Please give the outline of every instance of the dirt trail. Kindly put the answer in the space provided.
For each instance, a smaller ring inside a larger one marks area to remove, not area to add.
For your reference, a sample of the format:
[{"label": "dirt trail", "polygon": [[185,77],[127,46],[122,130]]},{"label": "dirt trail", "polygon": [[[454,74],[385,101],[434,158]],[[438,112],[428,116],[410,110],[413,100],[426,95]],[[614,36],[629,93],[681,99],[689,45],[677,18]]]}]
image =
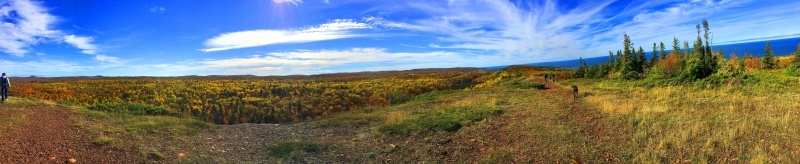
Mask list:
[{"label": "dirt trail", "polygon": [[82,130],[74,126],[71,118],[73,115],[70,110],[62,107],[50,107],[41,105],[30,107],[23,109],[13,109],[9,108],[4,105],[0,105],[0,117],[5,118],[20,118],[20,122],[4,129],[0,133],[0,163],[68,163],[68,159],[73,158],[79,163],[135,163],[137,155],[131,151],[115,147],[113,145],[99,146],[92,144],[93,137],[81,132]]}]

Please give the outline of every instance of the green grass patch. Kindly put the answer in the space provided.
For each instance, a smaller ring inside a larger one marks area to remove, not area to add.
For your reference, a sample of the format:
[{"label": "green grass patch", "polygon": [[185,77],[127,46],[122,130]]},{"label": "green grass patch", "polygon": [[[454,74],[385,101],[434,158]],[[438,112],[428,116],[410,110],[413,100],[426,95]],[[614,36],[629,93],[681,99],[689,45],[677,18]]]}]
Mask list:
[{"label": "green grass patch", "polygon": [[109,145],[113,143],[115,141],[112,138],[108,137],[100,136],[102,137],[98,137],[93,143],[96,145],[100,146]]},{"label": "green grass patch", "polygon": [[521,89],[545,89],[545,84],[544,84],[537,82],[525,77],[503,77],[506,78],[510,78],[507,80],[505,80],[497,85],[508,88]]},{"label": "green grass patch", "polygon": [[318,127],[338,127],[350,125],[365,125],[374,122],[381,121],[382,118],[372,113],[361,113],[350,112],[338,114],[324,120],[319,121],[316,125]]},{"label": "green grass patch", "polygon": [[292,141],[290,142],[283,142],[272,145],[267,147],[268,153],[272,156],[285,159],[293,159],[299,157],[300,151],[307,152],[316,152],[320,150],[322,146],[318,144],[310,142],[300,141]]},{"label": "green grass patch", "polygon": [[92,110],[80,109],[76,112],[85,116],[91,121],[87,121],[84,126],[89,126],[88,128],[91,130],[102,133],[116,133],[120,132],[141,133],[148,132],[146,133],[165,132],[173,134],[192,135],[200,132],[206,129],[213,128],[215,125],[189,117],[158,116],[136,115],[128,113],[111,112]]},{"label": "green grass patch", "polygon": [[124,102],[110,102],[106,103],[98,103],[87,107],[88,109],[93,110],[113,112],[123,112],[132,114],[137,115],[143,115],[164,116],[172,116],[179,117],[183,116],[183,113],[167,109],[163,107],[145,104],[132,103]]},{"label": "green grass patch", "polygon": [[412,118],[403,121],[398,123],[386,124],[377,127],[380,132],[392,134],[417,134],[431,130],[443,130],[452,132],[457,131],[464,126],[481,120],[484,118],[494,115],[498,115],[502,114],[502,110],[496,110],[486,107],[451,107],[440,110],[436,110],[423,112],[418,112],[413,114]]}]

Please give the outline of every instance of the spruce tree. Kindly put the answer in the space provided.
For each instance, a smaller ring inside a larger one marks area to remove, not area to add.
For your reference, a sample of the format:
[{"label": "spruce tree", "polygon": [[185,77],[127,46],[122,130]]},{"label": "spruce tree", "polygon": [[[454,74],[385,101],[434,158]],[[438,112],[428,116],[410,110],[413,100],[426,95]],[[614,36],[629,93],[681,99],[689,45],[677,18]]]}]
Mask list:
[{"label": "spruce tree", "polygon": [[586,71],[587,69],[586,64],[584,60],[583,61],[581,56],[579,59],[579,67],[576,71],[574,76],[577,78],[587,77],[586,76]]},{"label": "spruce tree", "polygon": [[660,42],[660,47],[659,51],[660,49],[659,54],[661,56],[666,56],[665,51],[665,44],[662,42]]},{"label": "spruce tree", "polygon": [[685,55],[691,55],[689,52],[689,46],[688,41],[684,41],[684,51],[686,51],[682,54]]},{"label": "spruce tree", "polygon": [[637,73],[643,73],[645,68],[649,67],[648,66],[646,60],[645,54],[643,49],[640,45],[637,55],[637,65],[636,69]]},{"label": "spruce tree", "polygon": [[794,64],[796,66],[800,67],[800,44],[798,44],[797,49],[794,55],[793,65]]},{"label": "spruce tree", "polygon": [[[656,53],[656,49],[657,49],[656,43],[653,44],[653,49],[651,57],[650,64],[651,66],[655,65],[657,60],[656,60],[658,57]],[[663,59],[663,56],[660,57]]]},{"label": "spruce tree", "polygon": [[773,69],[777,67],[777,65],[774,60],[774,55],[771,49],[771,45],[769,41],[766,44],[765,53],[764,57],[762,59],[762,68],[765,69]]},{"label": "spruce tree", "polygon": [[[679,52],[680,54],[680,48],[679,44],[680,44],[678,39],[675,37],[674,36],[673,43],[673,49],[672,53],[678,54]],[[665,59],[666,58],[666,54],[665,56],[662,56],[662,59]]]}]

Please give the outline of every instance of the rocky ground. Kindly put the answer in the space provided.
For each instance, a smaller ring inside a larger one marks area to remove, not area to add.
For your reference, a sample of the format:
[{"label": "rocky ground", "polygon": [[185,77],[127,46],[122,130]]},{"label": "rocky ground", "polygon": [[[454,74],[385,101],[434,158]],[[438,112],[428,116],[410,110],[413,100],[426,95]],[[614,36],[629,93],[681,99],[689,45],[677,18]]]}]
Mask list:
[{"label": "rocky ground", "polygon": [[71,118],[73,114],[69,109],[53,106],[40,105],[22,108],[11,108],[4,105],[0,105],[0,118],[3,118],[3,128],[0,134],[0,163],[68,163],[72,162],[89,163],[133,163],[137,162],[138,155],[129,148],[110,146],[100,146],[93,144],[94,138],[84,133],[81,133],[81,129],[74,127]]}]

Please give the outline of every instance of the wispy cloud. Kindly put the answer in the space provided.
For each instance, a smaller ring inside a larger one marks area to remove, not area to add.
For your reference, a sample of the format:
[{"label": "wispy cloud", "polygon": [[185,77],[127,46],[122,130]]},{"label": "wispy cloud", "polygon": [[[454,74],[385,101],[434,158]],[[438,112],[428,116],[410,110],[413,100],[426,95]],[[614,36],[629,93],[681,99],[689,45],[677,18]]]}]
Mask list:
[{"label": "wispy cloud", "polygon": [[83,28],[79,26],[73,24],[72,26],[77,29],[83,30],[85,31],[89,31],[99,34],[103,34],[105,33],[94,29],[87,28]]},{"label": "wispy cloud", "polygon": [[[465,52],[449,52],[443,51],[421,52],[391,52],[383,48],[366,47],[368,48],[355,48],[340,50],[300,50],[285,52],[274,52],[261,55],[254,55],[247,57],[195,61],[182,63],[168,64],[160,64],[148,66],[142,66],[142,69],[156,68],[165,70],[186,72],[193,71],[199,71],[203,74],[244,74],[265,75],[310,74],[321,73],[325,70],[352,71],[368,71],[425,68],[457,67],[461,64],[469,64],[473,66],[492,66],[499,63],[518,60],[490,55],[478,55]],[[374,65],[367,67],[349,67],[353,65]],[[339,67],[348,67],[348,68],[336,69]],[[159,70],[147,70],[157,72]]]},{"label": "wispy cloud", "polygon": [[199,50],[206,52],[218,51],[242,48],[254,47],[274,44],[289,43],[300,43],[356,37],[361,35],[352,33],[353,30],[371,28],[368,24],[347,19],[340,19],[315,27],[298,30],[257,30],[233,32],[221,34],[205,41],[206,48]]},{"label": "wispy cloud", "polygon": [[302,3],[304,1],[300,0],[273,0],[274,3],[279,4],[286,3],[290,3],[296,6]]},{"label": "wispy cloud", "polygon": [[25,0],[18,0],[16,1],[6,1],[0,2],[0,15],[2,23],[0,26],[0,48],[3,52],[20,57],[21,57],[30,51],[30,45],[34,45],[44,41],[45,39],[57,37],[61,32],[49,28],[58,20],[53,16],[48,14],[46,9],[42,8],[39,3]]},{"label": "wispy cloud", "polygon": [[800,17],[786,17],[786,15],[800,15],[800,9],[791,6],[800,6],[800,1],[781,3],[768,2],[719,0],[684,0],[662,1],[620,2],[611,0],[599,1],[584,1],[568,4],[555,0],[514,2],[510,1],[478,0],[443,1],[408,1],[405,10],[427,16],[418,19],[390,20],[379,17],[367,17],[363,19],[377,27],[385,27],[409,30],[439,37],[429,43],[435,48],[449,48],[455,50],[478,50],[495,52],[508,56],[532,56],[541,61],[560,60],[572,58],[602,55],[609,50],[619,49],[623,33],[628,33],[637,44],[646,45],[656,42],[670,43],[674,36],[682,40],[693,40],[696,36],[693,26],[705,18],[711,22],[711,29],[716,41],[723,42],[757,37],[787,35],[800,33]]},{"label": "wispy cloud", "polygon": [[148,10],[152,13],[162,13],[166,12],[166,8],[159,6],[154,6],[152,7]]},{"label": "wispy cloud", "polygon": [[65,42],[76,47],[83,50],[81,51],[86,54],[91,54],[93,55],[97,53],[97,51],[98,47],[96,45],[92,44],[93,38],[89,37],[84,37],[72,35],[68,35],[64,37],[64,42]]}]

